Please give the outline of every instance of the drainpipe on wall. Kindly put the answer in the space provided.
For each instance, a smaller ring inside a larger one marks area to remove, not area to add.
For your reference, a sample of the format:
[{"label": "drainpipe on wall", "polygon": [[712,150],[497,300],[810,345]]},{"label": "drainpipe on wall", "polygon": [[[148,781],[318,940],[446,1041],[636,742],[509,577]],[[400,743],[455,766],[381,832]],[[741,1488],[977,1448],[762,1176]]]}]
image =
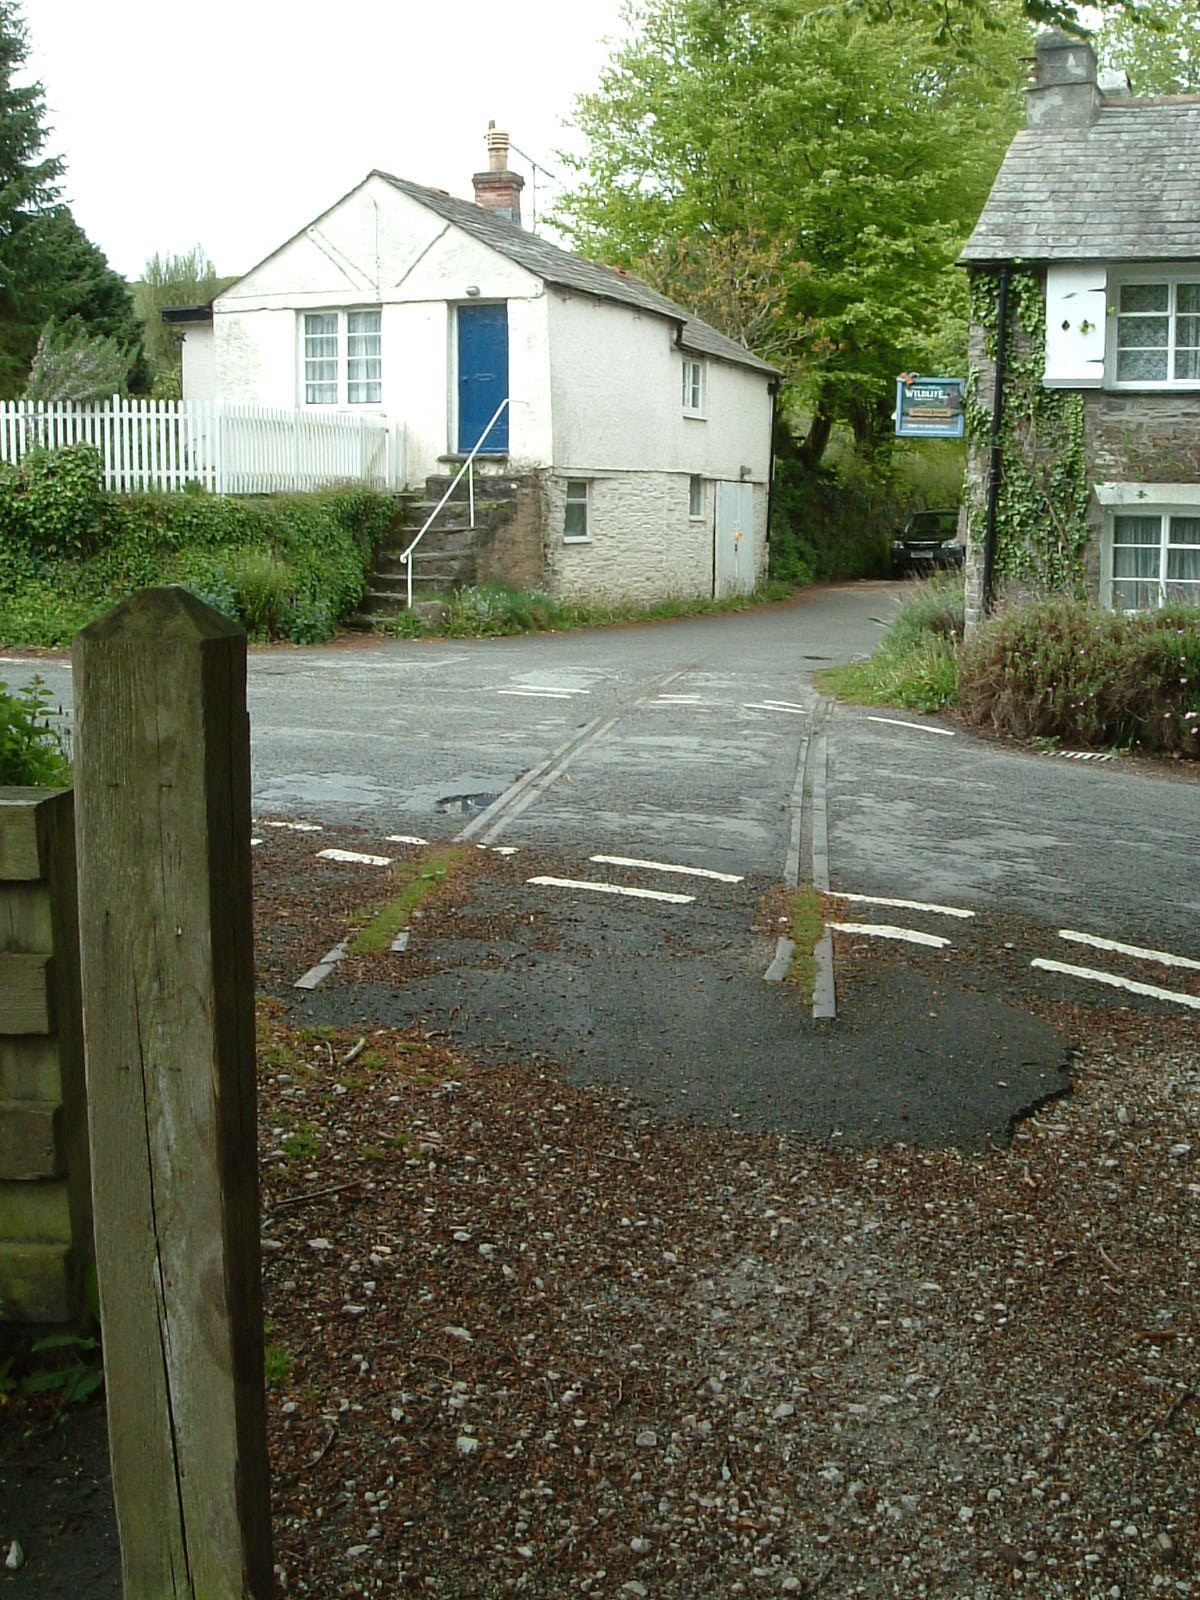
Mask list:
[{"label": "drainpipe on wall", "polygon": [[997,337],[992,414],[981,599],[981,613],[985,618],[992,609],[996,536],[996,517],[1002,458],[1001,436],[1006,368],[1009,272],[1009,263],[1003,263],[999,271]]},{"label": "drainpipe on wall", "polygon": [[769,444],[768,493],[766,515],[766,541],[769,551],[771,528],[771,516],[773,507],[775,476],[775,454],[774,447],[778,400],[780,384],[778,380],[772,380],[768,385],[771,398],[771,410]]}]

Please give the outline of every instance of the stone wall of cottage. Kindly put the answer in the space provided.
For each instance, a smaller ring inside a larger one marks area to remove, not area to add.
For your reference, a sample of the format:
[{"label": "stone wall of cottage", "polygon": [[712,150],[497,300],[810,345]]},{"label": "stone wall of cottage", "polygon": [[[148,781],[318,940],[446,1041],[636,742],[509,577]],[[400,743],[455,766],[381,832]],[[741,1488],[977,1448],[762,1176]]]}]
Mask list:
[{"label": "stone wall of cottage", "polygon": [[[546,478],[546,572],[549,591],[561,600],[646,604],[677,597],[711,596],[713,592],[713,521],[717,483],[705,480],[705,517],[689,517],[689,475],[674,473],[628,473],[590,478],[589,537],[586,543],[563,540],[567,478],[553,475]],[[746,554],[755,584],[766,574],[766,485],[753,484],[754,527]]]}]

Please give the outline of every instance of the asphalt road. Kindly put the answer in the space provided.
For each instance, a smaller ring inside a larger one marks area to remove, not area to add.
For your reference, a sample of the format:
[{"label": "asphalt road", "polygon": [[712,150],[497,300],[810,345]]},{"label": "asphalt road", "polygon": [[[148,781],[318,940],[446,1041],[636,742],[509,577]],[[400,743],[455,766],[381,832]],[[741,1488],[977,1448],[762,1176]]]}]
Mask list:
[{"label": "asphalt road", "polygon": [[[787,860],[799,763],[820,709],[810,681],[814,669],[870,651],[902,585],[870,583],[808,591],[793,604],[736,615],[577,633],[485,641],[372,641],[364,646],[251,652],[250,687],[255,815],[313,819],[392,832],[447,837],[468,824],[526,774],[546,766],[550,778],[498,820],[491,841],[635,856],[779,878]],[[1200,797],[1195,770],[1165,774],[1138,762],[1083,763],[982,740],[939,720],[841,706],[827,708],[829,873],[834,889],[996,910],[1200,959]],[[62,661],[21,662],[0,660],[0,675],[17,684],[35,669],[70,714],[70,672]]]}]

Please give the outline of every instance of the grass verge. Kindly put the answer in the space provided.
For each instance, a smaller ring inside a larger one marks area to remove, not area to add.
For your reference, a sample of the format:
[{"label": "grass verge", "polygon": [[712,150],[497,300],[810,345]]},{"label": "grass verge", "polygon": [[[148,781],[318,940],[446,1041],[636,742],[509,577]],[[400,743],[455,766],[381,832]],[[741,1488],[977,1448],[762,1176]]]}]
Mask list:
[{"label": "grass verge", "polygon": [[815,676],[818,689],[853,704],[884,705],[924,712],[939,711],[953,702],[957,687],[957,654],[963,631],[964,602],[962,576],[940,574],[914,585],[870,659],[827,669]]},{"label": "grass verge", "polygon": [[532,632],[553,632],[742,610],[791,598],[795,592],[794,584],[770,579],[752,594],[731,596],[718,600],[694,596],[668,598],[647,606],[625,605],[595,605],[557,601],[541,591],[520,589],[497,583],[462,589],[448,595],[430,596],[446,608],[443,616],[428,623],[409,611],[380,623],[378,630],[395,636],[487,637]]}]

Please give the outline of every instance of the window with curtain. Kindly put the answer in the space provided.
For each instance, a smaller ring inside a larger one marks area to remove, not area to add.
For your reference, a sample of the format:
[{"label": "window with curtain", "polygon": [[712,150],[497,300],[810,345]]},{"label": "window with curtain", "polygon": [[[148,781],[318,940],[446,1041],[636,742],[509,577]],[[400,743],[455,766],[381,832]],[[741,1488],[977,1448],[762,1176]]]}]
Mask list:
[{"label": "window with curtain", "polygon": [[1115,609],[1130,611],[1154,610],[1164,604],[1200,605],[1200,514],[1155,513],[1119,514],[1113,518],[1111,603]]},{"label": "window with curtain", "polygon": [[1115,382],[1119,385],[1163,385],[1200,383],[1200,279],[1166,277],[1155,281],[1124,282],[1117,289],[1115,316]]},{"label": "window with curtain", "polygon": [[375,308],[367,310],[304,312],[302,322],[304,404],[333,406],[378,405],[382,403],[382,357],[381,310]]}]

